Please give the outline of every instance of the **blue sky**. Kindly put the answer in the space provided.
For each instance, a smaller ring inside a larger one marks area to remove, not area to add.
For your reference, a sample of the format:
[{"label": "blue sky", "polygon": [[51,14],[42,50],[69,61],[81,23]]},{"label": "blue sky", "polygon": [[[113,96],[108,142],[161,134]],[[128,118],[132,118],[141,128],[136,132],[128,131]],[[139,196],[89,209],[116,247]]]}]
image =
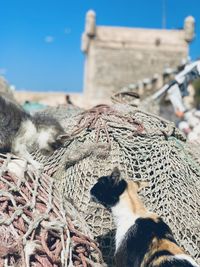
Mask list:
[{"label": "blue sky", "polygon": [[[0,31],[0,73],[4,75],[10,83],[15,85],[17,89],[22,89],[38,91],[60,91],[77,92],[82,90],[83,82],[84,57],[80,50],[81,39],[81,35],[84,29],[85,13],[90,9],[94,9],[97,14],[97,24],[104,25],[155,28],[162,28],[162,4],[163,0],[70,0],[1,0]],[[190,47],[190,55],[193,60],[200,56],[200,0],[166,0],[166,25],[168,29],[183,27],[184,18],[189,15],[193,15],[196,20],[196,38]]]}]

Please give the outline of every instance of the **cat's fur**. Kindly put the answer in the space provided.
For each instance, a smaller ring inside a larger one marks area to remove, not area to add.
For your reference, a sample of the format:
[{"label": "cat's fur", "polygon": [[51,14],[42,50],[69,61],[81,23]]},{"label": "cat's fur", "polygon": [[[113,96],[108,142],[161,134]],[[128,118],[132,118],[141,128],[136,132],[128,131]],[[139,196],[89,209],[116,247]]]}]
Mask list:
[{"label": "cat's fur", "polygon": [[116,167],[111,174],[112,175],[100,177],[95,185],[91,189],[90,193],[94,201],[103,205],[107,208],[111,209],[117,229],[116,230],[116,249],[115,258],[117,267],[195,267],[200,266],[195,263],[193,259],[184,252],[182,248],[177,244],[169,227],[158,215],[147,210],[140,199],[137,193],[144,185],[144,183],[131,181],[128,182],[123,179],[120,179],[120,172]]},{"label": "cat's fur", "polygon": [[61,139],[58,137],[65,133],[63,129],[56,119],[45,115],[39,115],[39,114],[32,116],[24,110],[22,107],[12,100],[2,96],[0,96],[0,153],[11,152],[16,155],[25,158],[28,162],[32,164],[36,167],[41,167],[39,163],[34,160],[29,152],[34,143],[36,144],[42,153],[46,154],[51,153],[57,148],[62,145]]}]

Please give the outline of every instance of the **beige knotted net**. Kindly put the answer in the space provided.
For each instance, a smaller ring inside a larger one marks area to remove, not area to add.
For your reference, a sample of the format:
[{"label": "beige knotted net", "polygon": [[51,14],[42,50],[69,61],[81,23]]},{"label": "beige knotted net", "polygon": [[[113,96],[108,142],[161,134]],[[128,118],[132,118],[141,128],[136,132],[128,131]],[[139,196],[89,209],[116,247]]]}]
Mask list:
[{"label": "beige knotted net", "polygon": [[[118,166],[125,178],[129,179],[149,180],[150,187],[144,189],[141,195],[148,208],[162,216],[170,226],[177,240],[194,259],[200,260],[200,158],[196,154],[194,145],[186,143],[183,135],[172,123],[154,115],[147,113],[127,105],[118,104],[111,106],[101,105],[84,112],[80,111],[73,115],[62,117],[60,121],[67,131],[65,147],[57,151],[47,159],[36,152],[35,157],[44,163],[46,170],[53,168],[56,170],[53,176],[60,190],[60,194],[67,199],[71,199],[93,234],[99,241],[106,261],[111,263],[114,249],[113,238],[113,231],[114,227],[111,215],[101,206],[90,202],[89,190],[99,176],[110,174],[114,166]],[[66,201],[63,206],[68,206]]]}]

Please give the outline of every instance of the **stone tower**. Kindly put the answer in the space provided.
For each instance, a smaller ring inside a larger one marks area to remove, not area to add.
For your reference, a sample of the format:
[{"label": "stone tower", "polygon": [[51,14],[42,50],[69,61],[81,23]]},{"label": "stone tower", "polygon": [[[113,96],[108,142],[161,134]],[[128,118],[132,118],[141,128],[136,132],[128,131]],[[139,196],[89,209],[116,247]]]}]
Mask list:
[{"label": "stone tower", "polygon": [[184,28],[179,30],[131,28],[119,27],[96,26],[96,14],[93,10],[87,12],[86,17],[85,30],[82,36],[82,50],[85,54],[84,87],[84,97],[88,100],[98,100],[98,102],[104,101],[127,84],[136,82],[141,79],[152,77],[156,74],[161,74],[165,68],[174,68],[180,64],[181,60],[188,58],[188,45],[192,40],[194,36],[194,18],[190,16],[185,19]]}]

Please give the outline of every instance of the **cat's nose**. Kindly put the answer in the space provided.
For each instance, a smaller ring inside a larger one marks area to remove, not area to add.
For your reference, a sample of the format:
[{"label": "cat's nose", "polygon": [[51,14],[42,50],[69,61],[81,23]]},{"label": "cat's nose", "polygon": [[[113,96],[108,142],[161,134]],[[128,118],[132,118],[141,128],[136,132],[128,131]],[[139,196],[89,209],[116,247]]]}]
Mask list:
[{"label": "cat's nose", "polygon": [[50,147],[55,150],[61,147],[62,145],[63,144],[59,141],[56,141],[52,143],[51,142]]}]

